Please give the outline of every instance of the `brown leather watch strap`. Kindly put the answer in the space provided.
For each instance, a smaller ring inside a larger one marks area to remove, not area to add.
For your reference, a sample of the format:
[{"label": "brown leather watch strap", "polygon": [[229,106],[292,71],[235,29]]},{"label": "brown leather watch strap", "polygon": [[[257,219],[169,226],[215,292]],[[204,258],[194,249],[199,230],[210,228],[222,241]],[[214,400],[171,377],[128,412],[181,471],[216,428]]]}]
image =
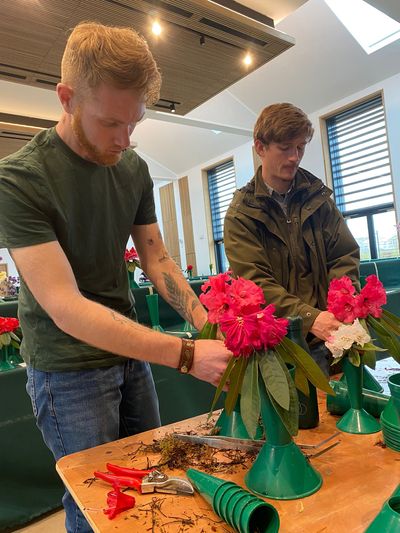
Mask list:
[{"label": "brown leather watch strap", "polygon": [[190,339],[186,339],[182,339],[182,346],[180,360],[178,367],[179,372],[186,374],[189,373],[192,367],[194,358],[195,344],[194,340]]}]

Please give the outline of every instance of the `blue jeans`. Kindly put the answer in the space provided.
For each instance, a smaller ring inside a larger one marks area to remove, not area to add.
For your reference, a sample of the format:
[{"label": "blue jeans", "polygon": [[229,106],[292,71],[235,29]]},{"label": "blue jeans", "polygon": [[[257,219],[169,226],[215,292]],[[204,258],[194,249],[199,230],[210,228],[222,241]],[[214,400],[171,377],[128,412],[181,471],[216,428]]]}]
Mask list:
[{"label": "blue jeans", "polygon": [[[53,454],[56,461],[66,455],[109,442],[160,426],[160,421],[157,397],[149,363],[128,359],[125,363],[111,367],[67,372],[42,372],[27,366],[28,379],[27,391],[30,396],[35,417],[46,444]],[[88,533],[93,531],[67,490],[63,496],[63,503],[66,513],[66,529],[68,533]],[[99,469],[104,469],[104,465],[99,465]]]}]

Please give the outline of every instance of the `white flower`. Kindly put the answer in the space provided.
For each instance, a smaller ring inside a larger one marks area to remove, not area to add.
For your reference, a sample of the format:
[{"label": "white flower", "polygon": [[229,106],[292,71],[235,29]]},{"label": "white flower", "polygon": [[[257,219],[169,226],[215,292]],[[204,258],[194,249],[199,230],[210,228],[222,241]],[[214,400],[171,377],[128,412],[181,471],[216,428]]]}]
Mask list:
[{"label": "white flower", "polygon": [[342,357],[344,351],[350,349],[353,343],[357,344],[361,349],[366,343],[370,342],[371,338],[357,318],[352,324],[343,324],[333,333],[325,343],[326,347],[331,351],[334,358]]}]

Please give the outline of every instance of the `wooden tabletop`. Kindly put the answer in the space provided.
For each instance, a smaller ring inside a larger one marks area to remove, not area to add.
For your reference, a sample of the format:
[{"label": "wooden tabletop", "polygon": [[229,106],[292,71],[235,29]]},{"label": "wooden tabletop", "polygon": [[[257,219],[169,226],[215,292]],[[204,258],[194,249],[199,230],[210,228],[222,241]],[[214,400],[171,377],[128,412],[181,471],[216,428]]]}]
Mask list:
[{"label": "wooden tabletop", "polygon": [[[158,532],[163,533],[204,532],[232,532],[231,528],[216,515],[204,499],[198,494],[191,496],[176,496],[158,493],[143,495],[129,491],[136,499],[136,506],[111,520],[103,513],[110,486],[99,480],[90,483],[94,470],[106,471],[106,462],[138,468],[146,468],[149,460],[152,465],[157,463],[159,456],[153,453],[136,452],[141,443],[149,444],[169,433],[194,430],[198,433],[205,433],[206,414],[204,415],[64,457],[57,464],[57,471],[96,532]],[[307,498],[287,501],[265,499],[276,508],[279,513],[282,533],[334,533],[348,531],[352,533],[364,532],[400,481],[400,454],[382,446],[382,433],[371,435],[355,435],[339,433],[340,444],[323,455],[311,460],[312,464],[322,474],[323,484],[320,490]],[[314,444],[336,432],[336,418],[325,411],[325,400],[320,397],[320,423],[317,429],[300,431],[296,439],[297,443]],[[245,465],[236,466],[232,471],[220,472],[213,475],[233,481],[244,487],[244,476],[251,463],[249,458]],[[163,469],[169,475],[185,476],[185,472]]]}]

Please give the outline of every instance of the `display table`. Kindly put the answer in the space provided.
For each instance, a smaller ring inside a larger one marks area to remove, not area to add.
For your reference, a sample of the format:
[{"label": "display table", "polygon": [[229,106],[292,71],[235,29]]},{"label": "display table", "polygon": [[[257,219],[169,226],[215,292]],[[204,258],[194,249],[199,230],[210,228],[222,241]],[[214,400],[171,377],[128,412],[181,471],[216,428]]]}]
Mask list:
[{"label": "display table", "polygon": [[[380,510],[383,503],[398,485],[400,478],[400,454],[382,446],[382,436],[381,432],[371,435],[354,435],[343,433],[339,436],[340,444],[323,455],[311,460],[315,468],[321,473],[323,480],[322,489],[307,498],[288,501],[268,500],[279,512],[282,533],[334,533],[346,531],[353,533],[362,533]],[[128,490],[136,499],[136,507],[119,515],[113,520],[109,520],[102,510],[106,505],[106,496],[111,487],[100,480],[91,483],[87,481],[91,479],[95,470],[105,471],[107,462],[139,468],[146,468],[148,459],[152,465],[157,463],[158,456],[151,453],[136,452],[141,443],[149,444],[167,434],[175,431],[182,432],[190,430],[204,433],[204,415],[64,457],[56,465],[57,470],[94,530],[101,533],[159,531],[176,533],[182,530],[182,519],[192,520],[195,524],[194,531],[232,532],[231,528],[212,512],[211,508],[199,494],[192,496],[177,496],[159,493],[142,495]],[[325,411],[325,398],[320,396],[320,424],[317,429],[299,431],[297,442],[314,444],[336,432],[336,418]],[[244,487],[244,478],[249,462],[235,470],[214,474],[227,480],[231,480]],[[162,501],[162,513],[151,509],[152,497]],[[169,475],[184,476],[184,472],[164,470]],[[158,521],[154,529],[154,519]]]}]

